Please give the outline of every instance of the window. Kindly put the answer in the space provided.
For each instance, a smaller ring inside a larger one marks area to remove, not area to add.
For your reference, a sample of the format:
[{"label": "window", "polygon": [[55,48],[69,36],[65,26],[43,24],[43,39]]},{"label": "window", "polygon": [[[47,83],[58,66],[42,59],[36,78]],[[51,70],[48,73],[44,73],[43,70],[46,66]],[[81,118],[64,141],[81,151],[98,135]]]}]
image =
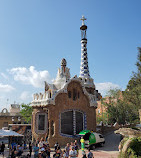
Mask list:
[{"label": "window", "polygon": [[76,117],[76,134],[80,134],[78,133],[83,130],[83,114],[80,112],[76,111],[75,113]]},{"label": "window", "polygon": [[38,130],[44,130],[45,128],[45,115],[39,115],[38,126]]},{"label": "window", "polygon": [[71,91],[68,91],[68,97],[71,98]]},{"label": "window", "polygon": [[73,111],[67,111],[69,112],[65,112],[61,114],[61,133],[71,135],[73,135]]},{"label": "window", "polygon": [[47,113],[45,112],[37,112],[35,116],[35,125],[36,129],[35,127],[35,132],[38,134],[43,134],[47,132],[48,130],[48,126]]},{"label": "window", "polygon": [[73,100],[75,101],[77,98],[77,93],[76,89],[73,89]]},{"label": "window", "polygon": [[61,134],[72,135],[80,134],[78,133],[84,129],[84,114],[82,112],[75,110],[69,110],[71,111],[62,112],[61,114],[60,123],[61,121],[60,125],[61,124],[60,128]]}]

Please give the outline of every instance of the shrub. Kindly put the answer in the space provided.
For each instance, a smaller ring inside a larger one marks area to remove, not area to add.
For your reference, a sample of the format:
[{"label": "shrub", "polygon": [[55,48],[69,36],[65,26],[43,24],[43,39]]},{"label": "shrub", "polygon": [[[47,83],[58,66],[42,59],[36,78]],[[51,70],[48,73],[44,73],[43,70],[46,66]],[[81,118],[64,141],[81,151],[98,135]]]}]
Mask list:
[{"label": "shrub", "polygon": [[132,138],[132,141],[129,148],[128,149],[127,154],[134,157],[135,158],[141,156],[141,138],[139,137],[137,138]]}]

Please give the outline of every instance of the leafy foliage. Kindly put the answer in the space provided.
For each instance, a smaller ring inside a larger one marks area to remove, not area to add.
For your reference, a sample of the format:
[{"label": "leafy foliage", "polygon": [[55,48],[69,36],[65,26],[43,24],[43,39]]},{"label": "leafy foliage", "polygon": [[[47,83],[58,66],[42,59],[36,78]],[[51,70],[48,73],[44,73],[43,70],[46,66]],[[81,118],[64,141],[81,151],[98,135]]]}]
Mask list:
[{"label": "leafy foliage", "polygon": [[98,114],[97,117],[96,122],[97,120],[97,124],[100,124],[101,120],[105,125],[108,121],[108,116],[107,112],[103,112],[102,115]]},{"label": "leafy foliage", "polygon": [[134,157],[135,158],[139,156],[141,156],[141,138],[139,137],[137,138],[132,138],[132,141],[130,146],[127,152],[127,154]]},{"label": "leafy foliage", "polygon": [[108,94],[110,96],[109,98],[109,102],[106,101],[106,98],[104,98],[102,99],[102,103],[105,107],[106,106],[108,117],[108,123],[111,124],[115,124],[113,123],[118,122],[118,124],[122,124],[131,123],[135,122],[138,118],[138,116],[136,112],[133,108],[131,104],[127,101],[125,96],[123,92],[119,89],[113,89],[109,91]]},{"label": "leafy foliage", "polygon": [[129,82],[128,83],[126,90],[123,92],[119,89],[112,89],[108,92],[107,96],[109,97],[109,103],[103,101],[103,103],[107,108],[108,118],[108,123],[113,123],[117,122],[120,124],[130,123],[134,123],[138,122],[139,118],[139,109],[141,109],[141,48],[138,48],[139,51],[137,60],[136,64],[137,68],[137,72],[133,72],[133,74]]},{"label": "leafy foliage", "polygon": [[125,96],[126,100],[128,103],[128,105],[129,103],[131,108],[132,106],[133,112],[137,117],[138,115],[138,110],[141,109],[141,48],[138,48],[139,51],[137,60],[136,64],[137,68],[137,72],[133,72],[133,76],[132,76],[130,81],[128,83],[127,87],[125,91]]},{"label": "leafy foliage", "polygon": [[30,104],[25,105],[27,104],[23,104],[21,105],[22,109],[20,112],[22,116],[25,120],[27,123],[31,123],[32,113],[32,106],[31,108]]}]

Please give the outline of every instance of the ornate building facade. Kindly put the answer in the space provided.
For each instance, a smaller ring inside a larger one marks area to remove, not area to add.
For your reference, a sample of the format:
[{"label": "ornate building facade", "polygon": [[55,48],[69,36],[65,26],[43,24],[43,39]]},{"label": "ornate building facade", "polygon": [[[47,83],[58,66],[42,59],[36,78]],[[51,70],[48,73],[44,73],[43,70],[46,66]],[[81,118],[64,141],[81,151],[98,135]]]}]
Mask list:
[{"label": "ornate building facade", "polygon": [[79,77],[75,76],[71,78],[70,75],[69,68],[67,68],[67,63],[65,59],[62,59],[61,63],[61,67],[58,71],[57,76],[53,84],[45,83],[45,90],[44,94],[40,93],[40,94],[35,93],[32,103],[33,110],[32,119],[32,129],[33,139],[37,140],[43,137],[48,139],[50,146],[54,146],[57,141],[60,145],[64,145],[68,142],[74,141],[74,139],[77,139],[79,132],[85,129],[96,130],[96,114],[97,102],[101,97],[95,87],[93,80],[90,76],[89,72],[87,52],[87,40],[86,33],[87,27],[84,22],[85,18],[82,15],[82,24],[80,28],[81,32],[81,58],[80,75]]}]

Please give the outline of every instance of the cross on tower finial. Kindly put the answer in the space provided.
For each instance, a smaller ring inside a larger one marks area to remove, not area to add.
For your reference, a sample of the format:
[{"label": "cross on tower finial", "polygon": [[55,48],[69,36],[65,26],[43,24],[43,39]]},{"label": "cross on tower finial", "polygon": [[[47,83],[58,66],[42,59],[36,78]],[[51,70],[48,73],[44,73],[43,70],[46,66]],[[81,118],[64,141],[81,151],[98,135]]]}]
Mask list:
[{"label": "cross on tower finial", "polygon": [[82,20],[82,25],[86,25],[84,23],[85,20],[87,20],[84,16],[84,14],[80,20]]}]

